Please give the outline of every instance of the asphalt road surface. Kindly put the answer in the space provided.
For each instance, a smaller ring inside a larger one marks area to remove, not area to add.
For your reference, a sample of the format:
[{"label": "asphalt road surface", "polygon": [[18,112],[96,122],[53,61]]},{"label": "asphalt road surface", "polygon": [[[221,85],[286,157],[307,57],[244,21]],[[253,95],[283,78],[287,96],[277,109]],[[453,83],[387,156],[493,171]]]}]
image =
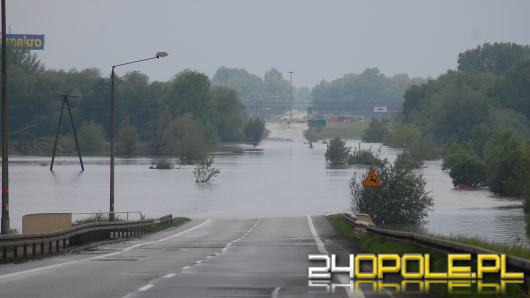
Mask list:
[{"label": "asphalt road surface", "polygon": [[[346,248],[349,244],[338,235],[323,216],[311,217],[250,219],[216,219],[194,220],[182,226],[133,240],[105,245],[78,253],[65,255],[19,264],[0,265],[0,297],[331,297],[364,297],[361,291],[350,291],[343,287],[337,287],[334,292],[325,285],[309,286],[307,276],[309,265],[308,254],[323,253],[347,254]],[[339,284],[350,282],[345,274],[332,282]]]}]

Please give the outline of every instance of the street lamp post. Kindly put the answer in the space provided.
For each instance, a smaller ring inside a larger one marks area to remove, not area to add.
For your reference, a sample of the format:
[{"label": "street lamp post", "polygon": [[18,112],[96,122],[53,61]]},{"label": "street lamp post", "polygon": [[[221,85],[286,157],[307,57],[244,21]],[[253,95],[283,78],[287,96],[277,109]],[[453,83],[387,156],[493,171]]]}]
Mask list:
[{"label": "street lamp post", "polygon": [[1,59],[2,67],[1,71],[2,77],[2,198],[1,207],[2,211],[1,218],[1,223],[0,234],[8,234],[10,229],[9,208],[8,160],[8,130],[7,126],[8,122],[7,103],[7,64],[6,41],[6,0],[1,0],[1,28],[2,32]]},{"label": "street lamp post", "polygon": [[118,67],[145,61],[162,58],[168,56],[168,52],[157,52],[155,56],[153,57],[137,60],[120,64],[114,65],[112,66],[111,77],[111,122],[110,151],[110,199],[109,218],[110,222],[114,220],[114,204],[115,200],[114,185],[114,171],[115,149],[114,151],[115,143],[115,83],[114,85],[115,77],[115,69]]}]

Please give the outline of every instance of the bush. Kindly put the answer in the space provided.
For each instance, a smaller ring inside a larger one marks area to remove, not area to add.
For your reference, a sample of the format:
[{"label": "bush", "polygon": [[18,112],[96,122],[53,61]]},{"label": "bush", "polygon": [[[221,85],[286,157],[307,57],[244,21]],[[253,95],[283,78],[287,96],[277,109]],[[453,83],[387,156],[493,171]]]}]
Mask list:
[{"label": "bush", "polygon": [[348,164],[353,165],[355,164],[360,165],[380,165],[382,162],[380,158],[381,151],[380,147],[377,152],[373,152],[371,147],[368,149],[361,149],[360,144],[360,142],[357,148],[356,146],[351,154],[349,155],[348,160]]},{"label": "bush", "polygon": [[200,162],[194,170],[194,175],[196,179],[195,183],[208,183],[217,176],[220,172],[220,170],[212,167],[213,162],[215,161],[211,157],[206,160]]},{"label": "bush", "polygon": [[416,158],[410,151],[406,150],[401,153],[397,155],[395,162],[396,165],[400,167],[407,167],[411,169],[415,169],[419,168],[423,165],[422,161]]},{"label": "bush", "polygon": [[342,140],[338,137],[337,137],[329,141],[325,155],[326,162],[331,166],[343,166],[347,164],[349,160],[349,155],[351,148],[345,146],[346,142]]},{"label": "bush", "polygon": [[433,205],[433,199],[425,189],[426,182],[421,174],[417,174],[409,167],[397,162],[392,165],[385,159],[383,164],[376,170],[382,183],[382,187],[376,187],[364,188],[362,183],[366,176],[360,176],[354,175],[350,182],[350,188],[353,208],[355,212],[366,213],[370,215],[375,223],[380,225],[391,224],[418,224],[422,223]]},{"label": "bush", "polygon": [[155,162],[154,166],[150,167],[152,169],[160,169],[158,170],[172,169],[174,168],[174,164],[170,160],[160,159]]},{"label": "bush", "polygon": [[373,143],[378,142],[383,142],[384,138],[388,132],[388,127],[389,123],[388,119],[379,119],[375,117],[373,118],[372,118],[368,127],[363,134],[362,137],[363,142],[369,142]]}]

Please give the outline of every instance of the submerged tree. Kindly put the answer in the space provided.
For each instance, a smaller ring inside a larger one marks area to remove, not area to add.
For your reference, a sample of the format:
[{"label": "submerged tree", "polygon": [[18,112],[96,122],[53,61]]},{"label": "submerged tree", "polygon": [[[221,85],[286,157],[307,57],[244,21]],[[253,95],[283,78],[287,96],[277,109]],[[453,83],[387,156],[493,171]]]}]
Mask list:
[{"label": "submerged tree", "polygon": [[214,161],[214,159],[210,157],[210,158],[200,162],[194,170],[194,175],[196,179],[195,183],[210,183],[212,179],[214,179],[220,172],[221,171],[217,168],[212,167],[212,165]]},{"label": "submerged tree", "polygon": [[330,140],[327,146],[327,149],[325,153],[325,159],[329,166],[345,166],[348,162],[349,156],[351,148],[346,146],[346,141],[344,141],[339,137],[337,137],[331,140]]}]

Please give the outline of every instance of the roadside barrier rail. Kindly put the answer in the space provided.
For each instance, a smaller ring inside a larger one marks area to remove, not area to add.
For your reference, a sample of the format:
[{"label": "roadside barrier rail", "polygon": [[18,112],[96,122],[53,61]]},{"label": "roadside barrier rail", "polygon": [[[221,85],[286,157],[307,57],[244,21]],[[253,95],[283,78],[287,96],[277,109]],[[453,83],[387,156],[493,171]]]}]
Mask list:
[{"label": "roadside barrier rail", "polygon": [[[500,254],[498,252],[475,246],[428,236],[419,234],[412,232],[390,230],[373,227],[357,222],[348,214],[343,214],[343,217],[352,224],[356,232],[355,235],[357,235],[357,229],[364,229],[365,231],[385,237],[414,243],[447,252],[462,253],[470,253],[471,255],[482,254]],[[518,257],[506,255],[506,260],[508,267],[527,273],[530,273],[530,261]],[[362,237],[364,235],[358,235]]]},{"label": "roadside barrier rail", "polygon": [[69,247],[78,246],[92,242],[114,239],[118,239],[134,237],[150,231],[150,227],[159,224],[165,224],[172,223],[172,215],[170,214],[157,219],[151,219],[131,221],[98,222],[78,225],[63,231],[40,234],[30,234],[0,235],[0,262],[15,261],[19,259],[24,259],[38,257],[54,253],[64,252]]}]

